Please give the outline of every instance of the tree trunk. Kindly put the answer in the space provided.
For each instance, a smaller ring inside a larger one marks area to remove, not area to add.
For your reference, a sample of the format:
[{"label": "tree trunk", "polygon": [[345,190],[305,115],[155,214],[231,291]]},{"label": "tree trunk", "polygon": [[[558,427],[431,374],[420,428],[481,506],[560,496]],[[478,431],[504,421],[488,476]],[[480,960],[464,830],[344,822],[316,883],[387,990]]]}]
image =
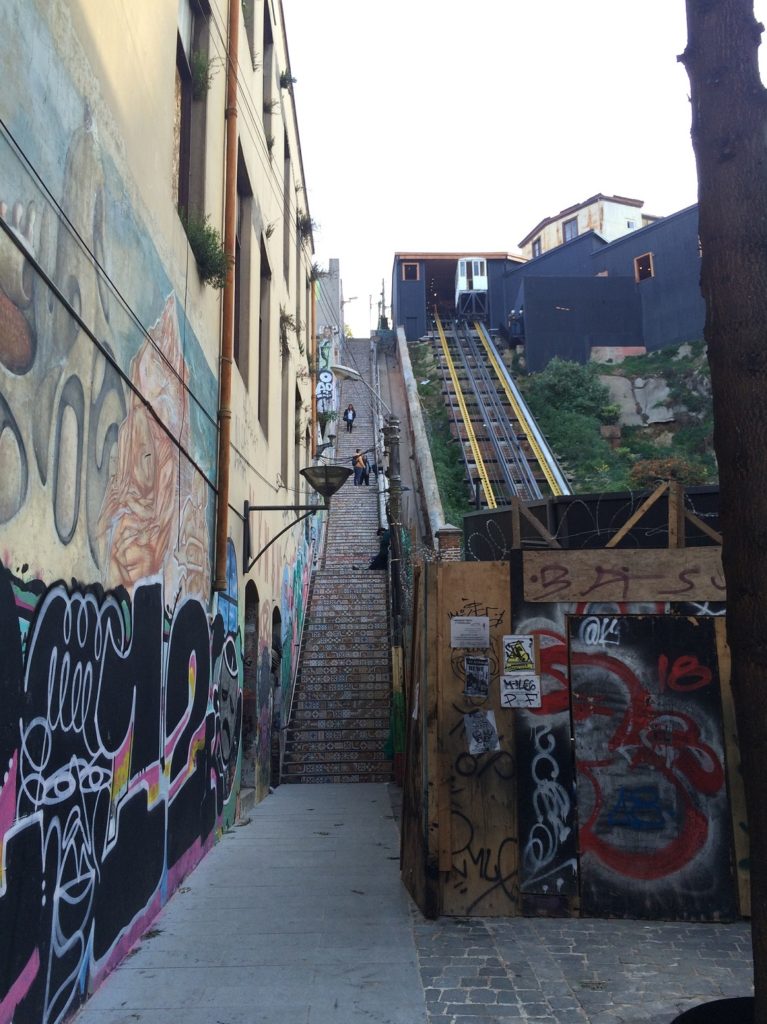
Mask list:
[{"label": "tree trunk", "polygon": [[752,932],[756,982],[755,1023],[767,1024],[767,706],[767,330],[767,97],[759,75],[757,55],[763,28],[754,18],[753,0],[687,0],[688,46],[681,58],[691,83],[692,135],[699,180],[699,233],[702,250],[701,286],[706,305],[705,337],[711,371],[715,421],[714,442],[719,465],[724,569],[727,587],[727,631],[732,657],[732,682],[749,821],[752,898]]}]

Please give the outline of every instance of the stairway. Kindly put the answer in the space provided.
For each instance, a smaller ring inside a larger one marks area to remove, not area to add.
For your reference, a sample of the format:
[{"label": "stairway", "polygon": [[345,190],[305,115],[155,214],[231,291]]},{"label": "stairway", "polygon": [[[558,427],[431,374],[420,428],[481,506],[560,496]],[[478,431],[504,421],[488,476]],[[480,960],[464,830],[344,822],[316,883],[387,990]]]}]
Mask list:
[{"label": "stairway", "polygon": [[[378,491],[376,477],[371,473],[369,486],[355,486],[351,477],[331,500],[323,565],[315,572],[305,626],[300,667],[286,741],[281,783],[387,782],[391,777],[391,761],[386,752],[390,717],[391,671],[386,572],[366,569],[370,560],[378,551]],[[373,448],[374,439],[370,392],[358,381],[343,382],[340,409],[352,402],[358,414],[351,434],[339,419],[335,460],[348,466],[355,448]],[[369,381],[369,342],[347,341],[344,359]]]}]

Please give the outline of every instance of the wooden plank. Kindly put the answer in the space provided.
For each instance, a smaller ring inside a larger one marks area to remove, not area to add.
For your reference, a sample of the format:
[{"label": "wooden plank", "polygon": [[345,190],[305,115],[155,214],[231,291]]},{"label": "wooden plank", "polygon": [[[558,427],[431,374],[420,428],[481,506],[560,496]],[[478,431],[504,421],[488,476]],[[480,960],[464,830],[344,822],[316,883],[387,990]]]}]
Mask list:
[{"label": "wooden plank", "polygon": [[682,486],[678,480],[671,480],[668,485],[669,489],[668,512],[668,531],[669,537],[668,548],[683,548],[685,544],[684,492]]},{"label": "wooden plank", "polygon": [[698,529],[714,540],[717,544],[721,545],[723,540],[722,534],[715,530],[693,513],[685,508],[685,518]]},{"label": "wooden plank", "polygon": [[546,542],[550,547],[559,549],[561,545],[526,507],[521,501],[518,506],[520,512]]},{"label": "wooden plank", "polygon": [[531,602],[648,602],[725,601],[726,595],[720,547],[624,550],[528,551],[523,552],[524,600]]},{"label": "wooden plank", "polygon": [[436,917],[441,914],[441,886],[438,872],[439,850],[439,798],[438,702],[438,652],[439,648],[438,621],[438,577],[436,564],[428,564],[424,564],[424,591],[425,661],[422,681],[424,692],[421,705],[425,716],[425,762],[424,767],[425,797],[427,813],[426,838],[426,863],[425,916]]},{"label": "wooden plank", "polygon": [[[450,916],[510,916],[519,913],[518,872],[518,842],[516,828],[516,797],[513,725],[515,710],[501,709],[499,679],[502,656],[502,636],[511,630],[509,565],[505,562],[444,563],[440,567],[440,736],[451,823],[448,873],[442,876],[442,912]],[[490,647],[470,650],[450,647],[450,619],[454,616],[487,616],[490,623]],[[490,686],[487,698],[465,695],[465,656],[488,656],[490,668]],[[495,724],[488,750],[478,749],[479,739],[473,735],[476,724],[486,731]]]},{"label": "wooden plank", "polygon": [[725,619],[716,618],[716,636],[722,704],[722,716],[728,784],[729,790],[738,893],[741,914],[747,918],[751,913],[751,891],[749,865],[750,854],[745,796],[740,761],[740,754],[731,684],[731,658],[726,639]]},{"label": "wooden plank", "polygon": [[668,483],[664,482],[658,486],[655,490],[630,517],[627,521],[608,542],[605,546],[607,548],[613,548],[628,534],[633,527],[642,517],[649,508],[664,494],[668,487]]},{"label": "wooden plank", "polygon": [[425,752],[423,748],[423,712],[421,707],[423,690],[420,684],[422,665],[421,653],[422,649],[421,639],[423,628],[422,600],[419,588],[420,576],[420,566],[416,566],[414,572],[412,646],[406,690],[406,740],[400,835],[400,870],[403,883],[422,912],[426,914],[426,856],[424,768]]}]

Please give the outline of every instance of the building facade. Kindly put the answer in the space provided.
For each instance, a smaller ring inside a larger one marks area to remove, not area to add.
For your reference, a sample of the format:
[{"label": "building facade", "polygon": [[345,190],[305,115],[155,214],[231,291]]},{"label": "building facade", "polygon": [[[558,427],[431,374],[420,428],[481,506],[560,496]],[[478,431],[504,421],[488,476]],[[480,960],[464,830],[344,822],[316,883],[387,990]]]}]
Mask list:
[{"label": "building facade", "polygon": [[593,358],[610,359],[702,339],[706,311],[699,287],[700,261],[697,206],[692,206],[607,243],[596,231],[586,232],[513,270],[504,280],[504,306],[509,312],[509,327],[512,344],[523,345],[529,370],[541,371],[554,356],[580,362]]},{"label": "building facade", "polygon": [[537,258],[552,249],[590,231],[595,231],[606,241],[612,241],[630,232],[646,226],[659,218],[642,211],[644,201],[620,196],[607,196],[600,193],[540,221],[519,243],[520,250],[527,259]]},{"label": "building facade", "polygon": [[[287,532],[248,569],[245,559],[245,505],[292,506],[309,500],[299,469],[310,462],[316,425],[310,364],[315,336],[313,246],[284,22],[279,0],[232,2],[198,0],[97,4],[82,0],[6,0],[0,53],[5,79],[0,105],[0,718],[0,1024],[64,1021],[126,952],[223,829],[235,819],[242,792],[261,798],[269,789],[273,725],[288,707],[318,525],[312,519]],[[250,512],[251,558],[291,521],[290,512]]]}]

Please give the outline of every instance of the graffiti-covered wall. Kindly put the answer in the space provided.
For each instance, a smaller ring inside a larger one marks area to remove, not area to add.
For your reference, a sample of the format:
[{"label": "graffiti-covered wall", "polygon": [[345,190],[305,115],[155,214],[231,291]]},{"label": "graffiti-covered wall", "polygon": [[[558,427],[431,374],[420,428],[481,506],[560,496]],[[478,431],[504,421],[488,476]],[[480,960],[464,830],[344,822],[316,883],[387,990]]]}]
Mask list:
[{"label": "graffiti-covered wall", "polygon": [[[226,591],[211,595],[216,479],[220,294],[202,285],[171,195],[177,5],[160,5],[145,40],[141,23],[123,37],[114,27],[132,16],[132,5],[83,5],[65,0],[9,0],[2,7],[0,116],[0,1024],[64,1021],[129,948],[236,813],[242,766],[243,679],[242,526],[231,516]],[[260,616],[251,624],[258,661],[255,789],[267,793],[273,705],[272,611],[281,608],[282,674],[292,681],[316,527],[310,526],[272,549],[259,566]],[[233,434],[239,463],[235,484],[255,502],[281,457],[278,439],[268,450],[263,432]],[[223,99],[208,118],[211,165],[221,174]],[[208,176],[209,208],[221,209],[221,183]],[[257,528],[265,543],[275,530],[262,521]]]}]

